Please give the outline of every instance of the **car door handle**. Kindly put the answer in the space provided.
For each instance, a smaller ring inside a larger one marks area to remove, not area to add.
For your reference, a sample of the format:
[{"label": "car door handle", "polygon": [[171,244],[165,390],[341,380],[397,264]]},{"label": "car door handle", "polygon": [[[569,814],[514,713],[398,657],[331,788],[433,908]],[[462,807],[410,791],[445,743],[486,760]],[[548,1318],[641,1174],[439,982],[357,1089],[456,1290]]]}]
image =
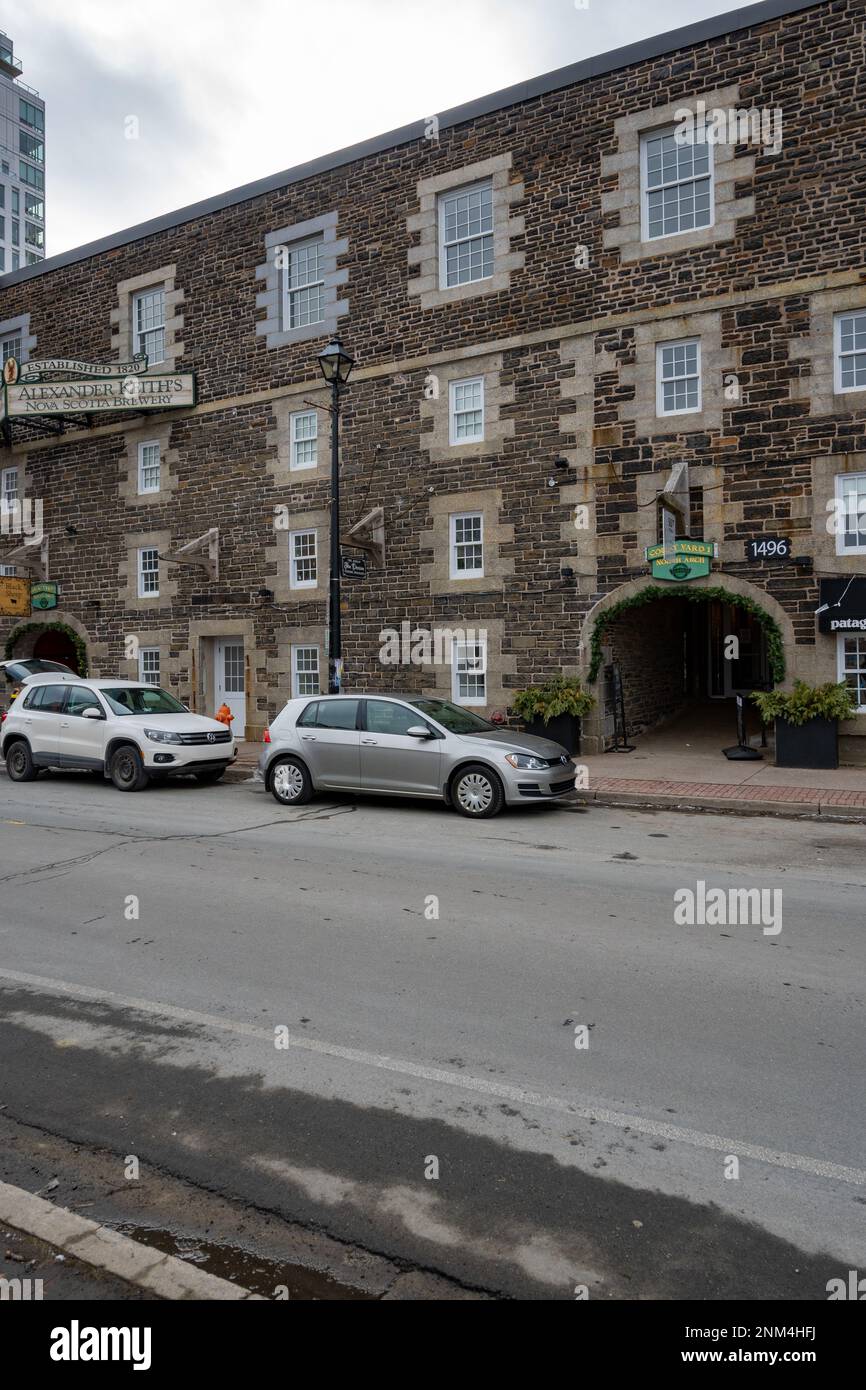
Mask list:
[{"label": "car door handle", "polygon": [[374,738],[362,738],[362,744],[370,745],[374,745],[378,746],[378,740]]},{"label": "car door handle", "polygon": [[317,735],[305,734],[301,737],[306,741],[316,741]]},{"label": "car door handle", "polygon": [[66,721],[62,721],[60,725],[60,728],[64,728],[64,729],[69,727],[69,723]]}]

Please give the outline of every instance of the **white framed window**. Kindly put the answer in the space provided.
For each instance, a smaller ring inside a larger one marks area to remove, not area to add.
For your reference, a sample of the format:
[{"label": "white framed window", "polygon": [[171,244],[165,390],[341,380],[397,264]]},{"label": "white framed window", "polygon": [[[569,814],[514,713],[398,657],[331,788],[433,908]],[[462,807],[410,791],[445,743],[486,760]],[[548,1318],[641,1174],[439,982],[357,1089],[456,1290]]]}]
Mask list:
[{"label": "white framed window", "polygon": [[290,467],[292,471],[316,467],[317,460],[318,414],[316,410],[293,412],[290,417]]},{"label": "white framed window", "polygon": [[138,494],[158,493],[160,489],[161,454],[159,442],[155,441],[139,442],[138,449]]},{"label": "white framed window", "polygon": [[840,555],[855,555],[866,554],[866,472],[836,475],[836,553]]},{"label": "white framed window", "polygon": [[160,651],[158,647],[139,647],[139,673],[138,678],[141,682],[160,687]]},{"label": "white framed window", "polygon": [[14,333],[0,340],[0,364],[4,363],[10,357],[14,358],[20,363],[22,360],[22,334],[18,333]]},{"label": "white framed window", "polygon": [[866,390],[866,310],[835,315],[834,323],[835,353],[835,392],[840,393],[857,390]]},{"label": "white framed window", "polygon": [[486,643],[482,641],[463,641],[456,638],[453,643],[452,656],[452,697],[454,702],[463,705],[477,705],[482,706],[486,704]]},{"label": "white framed window", "polygon": [[484,440],[484,377],[477,377],[464,380],[452,381],[449,385],[449,433],[451,446]]},{"label": "white framed window", "polygon": [[669,343],[658,343],[656,349],[657,385],[657,416],[693,413],[701,410],[701,363],[700,340],[695,339]]},{"label": "white framed window", "polygon": [[713,168],[713,146],[707,141],[703,130],[695,131],[694,137],[680,130],[680,141],[672,128],[645,134],[641,140],[641,198],[642,240],[652,240],[712,226],[714,217]]},{"label": "white framed window", "polygon": [[8,565],[4,564],[0,566],[0,577],[16,577],[17,573],[16,567],[13,565]]},{"label": "white framed window", "polygon": [[480,513],[452,514],[450,520],[450,578],[457,579],[484,576],[483,555],[483,515]]},{"label": "white framed window", "polygon": [[133,340],[134,352],[146,354],[149,366],[165,361],[165,290],[163,285],[134,294],[132,307],[133,321]]},{"label": "white framed window", "polygon": [[317,647],[311,646],[292,645],[292,694],[295,699],[321,693],[319,666],[319,652]]},{"label": "white framed window", "polygon": [[306,588],[315,588],[317,584],[317,534],[315,530],[291,531],[289,536],[290,558],[290,587],[295,589]]},{"label": "white framed window", "polygon": [[159,597],[159,555],[156,547],[146,547],[138,549],[138,594],[139,598],[150,597]]},{"label": "white framed window", "polygon": [[866,711],[866,632],[856,634],[837,634],[838,680],[846,683],[851,691],[859,711]]},{"label": "white framed window", "polygon": [[18,466],[12,466],[3,469],[0,473],[0,511],[8,514],[14,511],[15,505],[19,500],[18,482],[19,476]]},{"label": "white framed window", "polygon": [[442,194],[439,198],[440,273],[440,288],[447,288],[477,281],[492,276],[494,271],[493,204],[492,183],[488,180],[474,185]]},{"label": "white framed window", "polygon": [[283,300],[283,326],[285,330],[302,327],[321,322],[324,316],[324,277],[323,236],[318,236],[277,249],[282,252]]}]

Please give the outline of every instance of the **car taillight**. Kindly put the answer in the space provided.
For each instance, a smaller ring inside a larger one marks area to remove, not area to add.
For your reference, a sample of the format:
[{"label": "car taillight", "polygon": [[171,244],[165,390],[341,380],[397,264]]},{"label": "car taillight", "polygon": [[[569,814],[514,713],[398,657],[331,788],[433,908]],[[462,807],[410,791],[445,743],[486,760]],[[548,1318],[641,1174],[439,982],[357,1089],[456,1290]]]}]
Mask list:
[{"label": "car taillight", "polygon": [[269,728],[265,728],[263,736],[263,743],[271,743]]},{"label": "car taillight", "polygon": [[3,710],[0,714],[0,723],[4,722],[7,716],[7,712]]}]

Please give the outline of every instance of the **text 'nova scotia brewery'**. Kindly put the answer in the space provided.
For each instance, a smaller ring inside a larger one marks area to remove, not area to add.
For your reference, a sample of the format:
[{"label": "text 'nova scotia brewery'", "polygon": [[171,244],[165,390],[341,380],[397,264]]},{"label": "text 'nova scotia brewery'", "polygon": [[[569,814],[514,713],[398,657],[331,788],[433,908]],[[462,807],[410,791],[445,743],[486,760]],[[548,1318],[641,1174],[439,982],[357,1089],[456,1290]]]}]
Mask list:
[{"label": "text 'nova scotia brewery'", "polygon": [[[0,339],[4,360],[0,645],[7,655],[40,655],[160,683],[199,712],[230,705],[237,733],[256,738],[287,697],[327,690],[331,394],[316,359],[336,335],[356,364],[340,398],[343,688],[437,692],[488,713],[507,712],[515,691],[558,674],[580,677],[598,701],[583,723],[583,751],[601,751],[614,732],[611,690],[622,690],[631,738],[677,714],[775,684],[848,680],[862,713],[842,725],[843,758],[866,762],[866,182],[864,178],[864,0],[770,0],[570,67],[0,278]],[[406,632],[431,636],[420,648],[388,637]]]}]

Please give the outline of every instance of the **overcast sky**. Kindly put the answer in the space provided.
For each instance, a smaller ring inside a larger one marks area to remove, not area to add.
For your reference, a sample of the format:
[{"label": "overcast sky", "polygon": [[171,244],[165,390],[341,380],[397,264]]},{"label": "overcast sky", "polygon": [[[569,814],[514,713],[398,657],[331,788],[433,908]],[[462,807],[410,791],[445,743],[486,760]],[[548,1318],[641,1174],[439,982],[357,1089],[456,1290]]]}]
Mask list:
[{"label": "overcast sky", "polygon": [[0,21],[24,66],[23,79],[46,99],[46,212],[49,255],[553,69],[737,7],[736,0],[622,0],[583,0],[270,0],[146,0],[3,0]]}]

